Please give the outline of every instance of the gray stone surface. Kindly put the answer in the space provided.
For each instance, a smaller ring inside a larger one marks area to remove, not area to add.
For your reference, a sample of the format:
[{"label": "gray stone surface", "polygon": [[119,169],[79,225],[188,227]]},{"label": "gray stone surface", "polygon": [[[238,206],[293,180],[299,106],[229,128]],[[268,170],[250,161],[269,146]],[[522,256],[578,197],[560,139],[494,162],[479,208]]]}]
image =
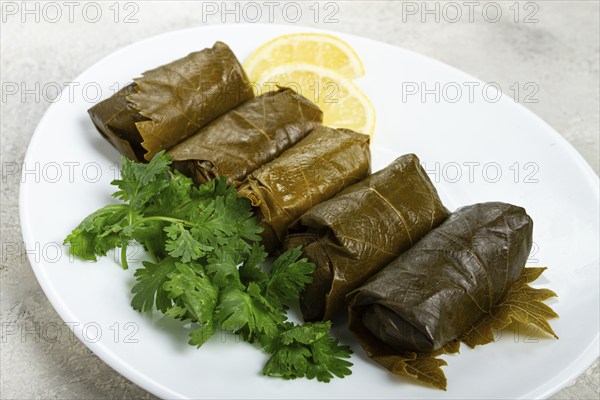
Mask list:
[{"label": "gray stone surface", "polygon": [[[314,22],[314,12],[308,8],[313,2],[299,2],[303,11],[302,18],[297,24],[356,34],[401,46],[443,61],[488,82],[498,82],[504,90],[516,82],[522,87],[527,82],[534,82],[540,88],[535,97],[537,102],[524,104],[556,129],[578,150],[597,173],[599,166],[599,7],[596,1],[567,2],[551,1],[520,2],[519,22],[515,22],[512,2],[496,2],[503,10],[502,18],[496,23],[487,22],[482,15],[483,3],[478,5],[470,23],[467,8],[463,7],[462,19],[456,23],[447,22],[456,15],[440,3],[440,23],[435,22],[433,15],[428,15],[425,23],[421,22],[422,14],[410,15],[401,13],[412,5],[422,7],[421,2],[405,3],[385,1],[367,2],[337,2],[337,23],[323,23],[322,18],[335,8],[321,4],[320,22]],[[5,174],[3,169],[1,197],[1,223],[2,261],[0,265],[0,310],[3,329],[18,328],[20,335],[3,335],[0,345],[1,367],[0,397],[4,399],[43,398],[154,398],[112,370],[69,334],[38,285],[24,253],[18,219],[18,178]],[[40,8],[39,22],[35,22],[35,15],[12,14],[13,6],[23,7],[21,2],[4,2],[0,33],[2,82],[25,83],[29,89],[37,83],[67,82],[94,63],[120,47],[162,32],[220,22],[222,16],[231,24],[236,16],[218,13],[207,18],[201,5],[193,2],[173,3],[162,2],[121,4],[118,23],[110,7],[114,2],[101,3],[103,14],[98,22],[92,23],[82,18],[83,3],[77,3],[70,23],[67,6],[59,2],[63,17],[56,23],[48,22],[56,17],[55,10]],[[3,167],[22,161],[31,135],[50,102],[27,96],[24,102],[16,96],[9,96],[1,105],[1,154]],[[598,361],[572,384],[555,395],[555,399],[597,399],[599,395]],[[31,330],[58,328],[63,333],[59,340],[48,340]],[[136,23],[123,23],[124,16],[135,10]],[[524,23],[522,19],[533,11],[538,22]],[[275,22],[285,23],[280,5],[275,14]],[[263,22],[268,22],[267,8],[263,5]],[[87,19],[94,19],[94,10],[88,8]],[[493,9],[488,8],[488,20],[494,17]]]}]

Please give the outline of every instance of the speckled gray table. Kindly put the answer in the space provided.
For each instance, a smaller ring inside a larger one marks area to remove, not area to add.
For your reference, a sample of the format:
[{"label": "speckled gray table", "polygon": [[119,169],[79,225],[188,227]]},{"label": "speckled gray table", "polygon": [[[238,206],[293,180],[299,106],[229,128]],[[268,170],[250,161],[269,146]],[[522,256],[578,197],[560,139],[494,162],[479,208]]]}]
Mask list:
[{"label": "speckled gray table", "polygon": [[[110,2],[82,3],[78,2],[28,3],[2,1],[1,54],[2,101],[1,106],[1,155],[2,159],[1,222],[0,308],[2,325],[0,395],[2,399],[47,398],[147,398],[153,397],[112,370],[78,341],[65,333],[59,340],[45,340],[36,330],[45,325],[64,326],[41,290],[25,256],[18,219],[18,199],[19,177],[10,172],[11,166],[22,161],[31,135],[52,99],[52,88],[47,83],[66,83],[92,64],[118,48],[141,39],[168,31],[214,23],[244,21],[292,23],[356,34],[404,47],[440,60],[465,71],[486,82],[497,82],[505,90],[515,84],[521,89],[520,101],[560,132],[584,157],[598,174],[599,164],[599,7],[596,1],[567,2],[551,1],[520,2],[474,2],[469,7],[460,1],[449,7],[444,3],[429,2],[427,6],[433,13],[425,13],[422,2],[326,2],[318,5],[318,15],[312,2],[297,2],[284,12],[284,2],[275,2],[275,7],[257,1],[261,15],[240,3],[227,3],[230,13],[224,13],[223,2],[191,3],[133,2],[117,4]],[[575,382],[553,397],[559,399],[597,399],[599,395],[599,375],[597,362]],[[16,326],[20,334],[6,334]],[[295,23],[298,8],[303,13]],[[13,95],[16,82],[19,92]]]}]

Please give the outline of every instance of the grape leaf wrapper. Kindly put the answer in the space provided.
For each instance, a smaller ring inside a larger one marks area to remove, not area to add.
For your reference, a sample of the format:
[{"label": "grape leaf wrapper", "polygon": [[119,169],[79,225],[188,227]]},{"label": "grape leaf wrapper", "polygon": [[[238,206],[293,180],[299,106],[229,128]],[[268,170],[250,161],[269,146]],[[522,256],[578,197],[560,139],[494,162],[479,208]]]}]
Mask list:
[{"label": "grape leaf wrapper", "polygon": [[421,353],[405,351],[400,351],[382,342],[376,337],[363,325],[361,320],[362,314],[356,311],[350,314],[349,326],[354,335],[358,340],[368,357],[372,359],[394,374],[414,379],[442,390],[446,390],[447,382],[446,377],[441,367],[448,365],[445,360],[438,358],[439,355],[458,353],[460,345],[459,341],[453,341],[435,352],[425,353]]},{"label": "grape leaf wrapper", "polygon": [[321,126],[316,128],[298,143],[287,150],[276,159],[262,166],[247,176],[238,189],[239,195],[250,200],[260,224],[264,229],[262,233],[263,244],[268,252],[272,252],[282,244],[288,227],[305,212],[315,205],[332,197],[345,188],[365,178],[370,172],[370,161],[369,136],[346,129],[334,129]]},{"label": "grape leaf wrapper", "polygon": [[468,331],[461,335],[460,340],[472,348],[478,345],[484,345],[495,341],[494,331],[501,330],[514,323],[526,324],[533,324],[544,332],[558,339],[558,337],[547,320],[559,317],[549,306],[542,302],[557,295],[549,289],[539,289],[533,288],[528,284],[535,281],[548,268],[525,268],[521,276],[511,288],[503,299],[494,306],[490,312],[481,319]]},{"label": "grape leaf wrapper", "polygon": [[149,160],[161,150],[167,150],[193,134],[213,120],[254,96],[251,85],[240,64],[227,45],[218,41],[214,46],[191,54],[167,64],[145,72],[131,84],[126,86],[114,95],[97,104],[88,111],[98,131],[120,152],[127,157],[138,161]]},{"label": "grape leaf wrapper", "polygon": [[442,389],[447,385],[441,367],[447,363],[434,357],[449,352],[448,344],[460,340],[472,346],[493,342],[493,329],[501,329],[513,322],[532,323],[551,335],[556,336],[546,320],[557,315],[542,301],[556,294],[546,289],[534,289],[528,285],[543,272],[543,268],[524,268],[532,245],[532,221],[523,208],[503,203],[483,203],[458,209],[444,222],[350,295],[350,327],[369,356],[396,374],[410,377]]},{"label": "grape leaf wrapper", "polygon": [[408,154],[398,158],[385,168],[347,188],[331,199],[316,205],[309,210],[291,227],[285,241],[288,248],[302,246],[304,256],[317,265],[312,282],[305,291],[301,299],[301,309],[305,320],[309,321],[330,319],[345,307],[346,295],[359,286],[445,220],[449,213],[442,203],[436,190],[416,155]]},{"label": "grape leaf wrapper", "polygon": [[207,182],[218,176],[226,177],[229,184],[239,184],[247,175],[263,165],[273,160],[304,137],[322,122],[322,112],[315,104],[289,88],[281,88],[278,90],[265,93],[253,99],[247,101],[216,119],[192,136],[172,148],[168,154],[173,157],[175,167],[194,179],[199,184]]}]

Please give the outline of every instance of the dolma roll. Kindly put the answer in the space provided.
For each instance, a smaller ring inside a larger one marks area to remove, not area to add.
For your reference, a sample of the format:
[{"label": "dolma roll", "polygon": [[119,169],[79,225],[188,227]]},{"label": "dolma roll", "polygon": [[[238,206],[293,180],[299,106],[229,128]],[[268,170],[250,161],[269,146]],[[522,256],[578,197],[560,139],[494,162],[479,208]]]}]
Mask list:
[{"label": "dolma roll", "polygon": [[350,327],[369,354],[375,349],[387,346],[400,351],[417,352],[431,352],[436,351],[466,332],[479,320],[484,317],[511,288],[520,276],[525,265],[531,248],[533,222],[523,208],[505,203],[494,202],[471,205],[457,210],[442,224],[397,258],[366,283],[350,295]]},{"label": "dolma roll", "polygon": [[107,99],[98,103],[88,111],[93,123],[101,135],[115,147],[120,153],[133,160],[139,161],[143,161],[143,156],[146,151],[142,146],[142,138],[136,126],[137,122],[149,120],[138,113],[127,99],[127,96],[134,94],[136,89],[134,84],[129,84]]},{"label": "dolma roll", "polygon": [[442,203],[436,190],[416,155],[408,154],[398,158],[387,167],[346,189],[331,199],[312,208],[303,215],[286,239],[286,247],[292,248],[302,246],[304,255],[316,265],[312,283],[306,288],[301,300],[301,310],[306,321],[330,319],[344,308],[346,295],[360,285],[443,221],[449,213]]},{"label": "dolma roll", "polygon": [[335,129],[321,126],[316,128],[297,144],[286,151],[279,157],[248,175],[238,190],[239,195],[248,198],[256,210],[255,214],[264,230],[262,234],[264,244],[267,251],[272,251],[280,246],[289,225],[314,205],[329,199],[348,186],[365,178],[370,172],[369,136],[346,129]]},{"label": "dolma roll", "polygon": [[291,89],[283,88],[277,91],[269,92],[247,101],[241,105],[216,119],[193,136],[182,142],[168,152],[173,158],[175,167],[192,178],[199,184],[212,180],[215,176],[225,176],[230,184],[238,184],[250,173],[259,167],[271,161],[300,140],[322,122],[323,115],[321,110],[313,103]]},{"label": "dolma roll", "polygon": [[145,72],[131,84],[125,87],[111,97],[99,103],[88,111],[98,131],[125,156],[139,161],[148,160],[161,150],[167,150],[191,135],[216,118],[254,96],[250,83],[238,60],[226,44],[217,41],[214,46],[191,54],[173,62]]}]

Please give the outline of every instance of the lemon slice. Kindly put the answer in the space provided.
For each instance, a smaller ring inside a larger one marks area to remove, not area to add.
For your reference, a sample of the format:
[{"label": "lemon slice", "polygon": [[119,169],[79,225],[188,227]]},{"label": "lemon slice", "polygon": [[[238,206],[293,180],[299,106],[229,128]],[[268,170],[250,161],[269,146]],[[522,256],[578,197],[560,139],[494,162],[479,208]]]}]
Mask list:
[{"label": "lemon slice", "polygon": [[347,43],[332,35],[313,33],[300,33],[280,36],[266,43],[253,53],[243,66],[251,81],[255,81],[265,70],[269,69],[274,65],[279,65],[291,63],[305,63],[337,71],[341,75],[347,78],[353,79],[364,75],[364,68],[357,54]]},{"label": "lemon slice", "polygon": [[367,97],[353,81],[332,70],[308,64],[299,64],[295,63],[280,65],[266,70],[258,77],[256,89],[262,93],[275,89],[279,86],[290,87],[318,105],[324,112],[324,125],[337,128],[347,128],[372,136],[375,128],[375,109]]}]

